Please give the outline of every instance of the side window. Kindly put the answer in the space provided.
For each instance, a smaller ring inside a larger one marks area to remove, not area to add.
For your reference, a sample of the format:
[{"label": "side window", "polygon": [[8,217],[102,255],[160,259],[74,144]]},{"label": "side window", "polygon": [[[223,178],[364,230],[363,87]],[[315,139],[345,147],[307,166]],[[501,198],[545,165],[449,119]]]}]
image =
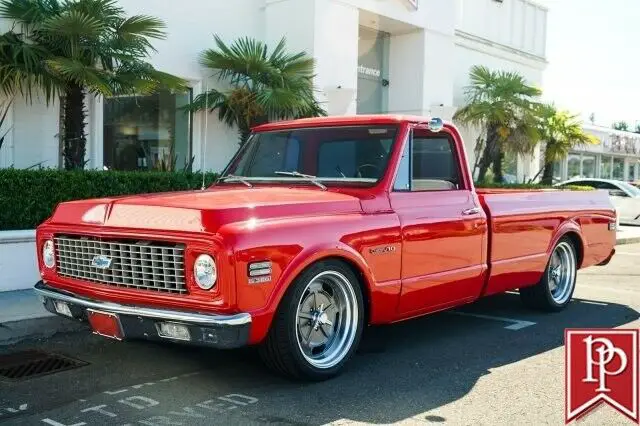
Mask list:
[{"label": "side window", "polygon": [[410,144],[411,143],[407,142],[404,147],[402,155],[400,160],[398,169],[396,177],[394,184],[394,190],[399,191],[410,191],[411,189],[410,181],[409,177],[410,163]]},{"label": "side window", "polygon": [[412,191],[422,191],[455,190],[460,188],[460,179],[459,166],[455,152],[455,147],[452,141],[446,136],[428,137],[420,135],[417,131],[413,139],[411,161],[412,159],[412,180],[411,185]]}]

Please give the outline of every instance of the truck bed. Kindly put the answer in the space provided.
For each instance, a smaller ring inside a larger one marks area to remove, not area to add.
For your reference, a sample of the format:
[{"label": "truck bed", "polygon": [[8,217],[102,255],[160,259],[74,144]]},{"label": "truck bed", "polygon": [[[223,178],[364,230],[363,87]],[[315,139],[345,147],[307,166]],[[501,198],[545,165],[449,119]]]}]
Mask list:
[{"label": "truck bed", "polygon": [[489,270],[489,277],[484,293],[488,295],[505,291],[513,288],[515,283],[530,285],[538,281],[545,268],[553,246],[561,236],[568,233],[578,249],[578,267],[583,268],[600,263],[610,255],[611,249],[615,244],[615,232],[609,229],[610,223],[615,222],[615,212],[611,206],[608,196],[604,191],[527,190],[499,189],[477,189],[478,196],[489,222],[488,260]]}]

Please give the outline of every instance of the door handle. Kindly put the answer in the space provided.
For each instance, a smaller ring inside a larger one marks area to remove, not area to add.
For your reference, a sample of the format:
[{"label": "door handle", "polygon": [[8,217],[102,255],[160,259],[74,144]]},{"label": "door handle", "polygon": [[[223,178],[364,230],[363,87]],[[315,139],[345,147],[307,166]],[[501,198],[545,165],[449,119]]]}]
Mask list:
[{"label": "door handle", "polygon": [[481,210],[480,209],[479,207],[473,207],[475,208],[470,208],[462,211],[462,214],[465,215],[472,215],[479,214]]}]

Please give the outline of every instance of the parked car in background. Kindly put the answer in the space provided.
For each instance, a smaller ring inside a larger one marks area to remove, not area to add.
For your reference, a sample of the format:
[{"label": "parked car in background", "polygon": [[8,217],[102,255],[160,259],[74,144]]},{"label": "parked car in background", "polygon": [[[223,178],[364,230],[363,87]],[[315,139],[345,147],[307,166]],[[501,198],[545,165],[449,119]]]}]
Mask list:
[{"label": "parked car in background", "polygon": [[574,178],[556,185],[560,187],[570,185],[589,186],[594,188],[608,191],[610,198],[616,209],[618,218],[620,224],[633,225],[640,225],[640,188],[624,181],[608,179],[588,178]]}]

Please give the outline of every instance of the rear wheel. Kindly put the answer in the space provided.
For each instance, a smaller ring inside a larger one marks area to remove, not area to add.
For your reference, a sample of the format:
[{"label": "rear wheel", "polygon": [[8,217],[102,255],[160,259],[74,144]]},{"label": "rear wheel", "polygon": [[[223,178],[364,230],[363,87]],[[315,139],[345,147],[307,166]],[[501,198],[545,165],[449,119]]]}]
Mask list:
[{"label": "rear wheel", "polygon": [[263,359],[268,366],[281,373],[291,377],[312,380],[324,380],[336,375],[355,352],[361,338],[364,321],[363,296],[356,276],[347,265],[340,261],[330,260],[316,263],[301,274],[292,284],[280,305],[266,340],[260,350]]},{"label": "rear wheel", "polygon": [[569,304],[575,289],[577,274],[577,259],[575,247],[569,237],[564,237],[555,246],[543,275],[539,282],[534,286],[520,289],[520,293],[521,299],[526,306],[537,309],[554,312],[562,310]]}]

